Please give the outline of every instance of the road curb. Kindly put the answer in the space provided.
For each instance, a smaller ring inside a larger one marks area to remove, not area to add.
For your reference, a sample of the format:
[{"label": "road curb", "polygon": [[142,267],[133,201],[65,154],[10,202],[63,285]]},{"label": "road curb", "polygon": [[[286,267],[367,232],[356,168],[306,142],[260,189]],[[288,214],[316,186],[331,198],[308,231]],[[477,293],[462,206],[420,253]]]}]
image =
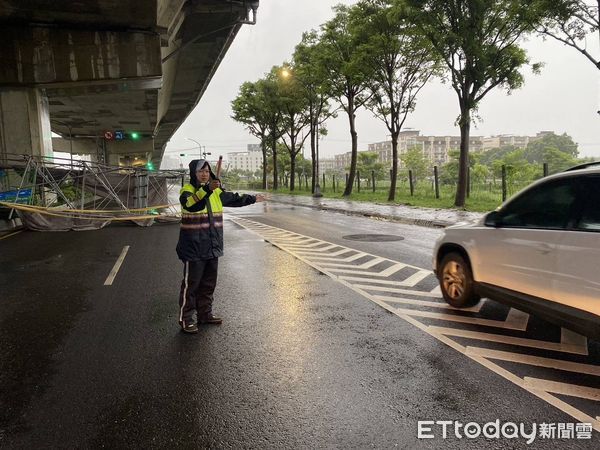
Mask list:
[{"label": "road curb", "polygon": [[444,228],[454,224],[454,222],[443,221],[439,220],[431,220],[412,218],[401,216],[389,215],[364,211],[356,211],[343,209],[320,204],[321,205],[313,205],[298,203],[273,198],[269,198],[270,202],[285,204],[302,207],[339,213],[347,215],[381,219],[410,225],[414,225],[435,228]]}]

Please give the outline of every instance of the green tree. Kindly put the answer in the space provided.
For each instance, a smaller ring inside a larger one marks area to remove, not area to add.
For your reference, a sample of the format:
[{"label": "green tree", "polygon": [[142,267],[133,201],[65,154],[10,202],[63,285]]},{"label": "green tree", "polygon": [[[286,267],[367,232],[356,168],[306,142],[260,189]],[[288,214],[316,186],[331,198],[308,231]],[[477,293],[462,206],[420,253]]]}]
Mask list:
[{"label": "green tree", "polygon": [[522,184],[530,182],[542,175],[541,171],[538,165],[529,163],[525,156],[525,149],[518,149],[508,153],[500,160],[494,162],[495,175],[501,178],[501,168],[504,164],[506,170],[507,184],[512,185],[516,183],[520,183]]},{"label": "green tree", "polygon": [[421,148],[417,147],[412,148],[407,150],[400,158],[406,168],[411,170],[413,174],[415,182],[420,179],[424,178],[428,175],[430,167],[430,163],[425,157]]},{"label": "green tree", "polygon": [[600,55],[595,56],[590,53],[590,48],[587,37],[593,33],[600,35],[600,0],[540,0],[541,7],[547,12],[547,18],[542,24],[537,27],[538,31],[543,35],[548,36],[574,49],[583,55],[598,69],[600,69]]},{"label": "green tree", "polygon": [[279,85],[279,101],[281,116],[281,138],[290,156],[290,189],[292,192],[295,188],[295,170],[296,158],[309,134],[305,134],[305,130],[310,124],[311,119],[308,111],[309,107],[305,91],[297,78],[289,75],[290,71],[289,64],[285,64],[280,67],[273,67],[272,73],[278,81]]},{"label": "green tree", "polygon": [[[319,35],[317,31],[312,31],[303,33],[301,42],[296,47],[293,56],[293,69],[292,76],[296,77],[305,92],[308,109],[312,168],[311,173],[317,173],[316,167],[319,135],[325,121],[331,117],[335,117],[336,113],[330,106],[331,91],[328,78],[315,69],[318,64],[319,55],[321,51],[319,47]],[[315,189],[318,182],[318,172],[316,177],[312,177],[312,185],[311,192],[315,194]]]},{"label": "green tree", "polygon": [[475,163],[472,168],[470,172],[470,177],[473,183],[485,183],[488,179],[490,177],[491,171],[489,167],[485,165],[479,163]]},{"label": "green tree", "polygon": [[358,154],[357,169],[362,176],[371,179],[371,175],[374,170],[375,174],[375,178],[379,180],[383,179],[385,175],[385,168],[384,164],[378,161],[378,154],[375,152],[359,152]]},{"label": "green tree", "polygon": [[505,145],[505,146],[494,148],[481,152],[481,156],[480,163],[491,167],[493,161],[501,159],[507,154],[517,149],[514,145]]},{"label": "green tree", "polygon": [[549,173],[555,173],[563,171],[578,164],[578,160],[569,154],[560,150],[556,148],[549,147],[544,149],[542,156],[543,162],[548,163],[548,169]]},{"label": "green tree", "polygon": [[232,101],[231,105],[233,113],[232,118],[236,121],[241,123],[247,128],[249,132],[260,140],[263,160],[262,188],[266,190],[267,184],[267,151],[266,142],[269,131],[269,105],[270,99],[265,96],[265,92],[262,85],[263,81],[247,82],[243,83],[236,98]]},{"label": "green tree", "polygon": [[408,114],[414,110],[418,93],[439,67],[439,60],[431,49],[431,44],[423,35],[418,33],[414,25],[408,21],[402,10],[394,7],[393,0],[361,0],[351,11],[352,24],[357,33],[363,34],[361,49],[364,63],[373,69],[368,85],[372,95],[366,105],[369,110],[386,125],[392,139],[392,179],[387,200],[393,201],[395,197],[398,166],[398,137]]},{"label": "green tree", "polygon": [[313,69],[318,72],[322,78],[328,80],[331,96],[337,101],[348,116],[349,128],[351,139],[351,161],[348,182],[342,196],[347,196],[351,194],[356,171],[358,142],[355,119],[357,110],[363,106],[369,99],[368,83],[370,67],[361,60],[362,53],[357,51],[361,44],[359,36],[351,32],[350,26],[350,7],[343,5],[336,5],[334,9],[335,17],[321,26],[321,36],[318,55]]},{"label": "green tree", "polygon": [[[469,140],[472,115],[483,98],[494,88],[501,87],[511,91],[523,85],[523,76],[519,69],[529,62],[525,52],[517,43],[520,38],[531,31],[537,22],[536,9],[521,0],[397,0],[408,6],[408,12],[423,34],[429,39],[438,55],[443,59],[448,70],[451,84],[458,97],[460,112],[458,119],[461,137],[458,180],[455,205],[462,208],[465,204],[467,185],[467,169],[469,165]],[[538,65],[533,65],[534,71],[538,71]]]},{"label": "green tree", "polygon": [[553,133],[549,133],[528,143],[526,150],[525,156],[528,161],[534,163],[540,163],[549,162],[545,160],[545,154],[546,150],[551,149],[561,152],[575,160],[578,155],[578,145],[565,133],[561,135],[557,135]]},{"label": "green tree", "polygon": [[458,163],[460,155],[460,150],[449,150],[448,155],[450,160],[442,166],[440,172],[439,178],[441,183],[447,185],[455,185],[458,179]]},{"label": "green tree", "polygon": [[300,180],[299,185],[301,188],[304,177],[312,177],[312,161],[305,159],[303,155],[299,154],[296,161],[295,170],[297,175]]}]

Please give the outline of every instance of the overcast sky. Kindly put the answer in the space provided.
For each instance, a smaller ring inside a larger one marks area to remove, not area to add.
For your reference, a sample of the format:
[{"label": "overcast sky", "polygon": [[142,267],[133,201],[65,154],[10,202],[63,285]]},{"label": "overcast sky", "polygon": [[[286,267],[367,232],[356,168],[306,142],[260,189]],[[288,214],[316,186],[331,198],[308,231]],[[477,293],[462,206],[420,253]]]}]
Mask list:
[{"label": "overcast sky", "polygon": [[[337,3],[354,4],[355,0],[261,0],[256,26],[243,25],[200,102],[168,144],[165,155],[183,153],[192,154],[197,146],[189,138],[196,140],[212,154],[212,159],[230,152],[246,150],[246,144],[259,142],[231,118],[231,101],[235,98],[242,83],[259,79],[274,66],[290,59],[296,44],[300,41],[302,32],[315,28],[332,17],[331,7]],[[471,134],[485,136],[501,134],[534,135],[541,130],[552,130],[558,134],[566,132],[579,144],[580,155],[600,157],[600,96],[600,71],[578,52],[555,41],[532,37],[525,45],[532,61],[546,63],[540,75],[534,75],[527,71],[524,87],[507,96],[505,92],[497,90],[489,94],[481,103],[479,113],[482,120],[472,128]],[[417,100],[417,109],[406,119],[405,128],[419,129],[422,135],[459,135],[459,129],[454,125],[458,112],[458,101],[450,86],[435,81],[424,87]],[[328,123],[329,135],[323,139],[320,148],[322,157],[328,157],[351,150],[346,116],[342,113],[338,118]],[[357,123],[359,150],[366,150],[368,143],[389,140],[386,126],[367,111],[359,111]],[[598,55],[598,35],[590,39],[589,48]]]}]

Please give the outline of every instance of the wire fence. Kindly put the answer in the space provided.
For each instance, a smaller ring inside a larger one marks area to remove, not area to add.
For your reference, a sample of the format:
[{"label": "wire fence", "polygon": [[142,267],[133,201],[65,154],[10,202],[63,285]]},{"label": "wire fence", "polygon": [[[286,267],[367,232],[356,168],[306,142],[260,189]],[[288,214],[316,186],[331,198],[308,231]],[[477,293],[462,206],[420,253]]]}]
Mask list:
[{"label": "wire fence", "polygon": [[[497,175],[491,172],[484,175],[468,173],[467,197],[472,202],[488,203],[492,205],[497,205],[518,192],[536,180],[549,174],[547,164],[540,164],[538,169],[533,172],[521,173],[515,168],[511,166],[501,166]],[[418,172],[408,169],[399,169],[396,180],[396,196],[405,199],[410,197],[435,200],[454,199],[457,190],[456,173],[435,166]],[[378,177],[375,172],[365,173],[357,171],[353,188],[353,194],[360,194],[364,197],[371,193],[374,198],[388,198],[391,182],[391,169],[389,177]],[[343,194],[348,178],[348,173],[327,173],[319,177],[320,190],[324,195]],[[243,189],[254,190],[262,188],[262,179],[251,178],[243,180],[225,178],[224,182],[231,189],[241,190]],[[294,191],[298,193],[312,193],[312,177],[308,175],[301,175],[296,177]],[[289,191],[289,179],[283,178],[278,182],[280,190]],[[272,183],[272,174],[268,181],[268,190]]]}]

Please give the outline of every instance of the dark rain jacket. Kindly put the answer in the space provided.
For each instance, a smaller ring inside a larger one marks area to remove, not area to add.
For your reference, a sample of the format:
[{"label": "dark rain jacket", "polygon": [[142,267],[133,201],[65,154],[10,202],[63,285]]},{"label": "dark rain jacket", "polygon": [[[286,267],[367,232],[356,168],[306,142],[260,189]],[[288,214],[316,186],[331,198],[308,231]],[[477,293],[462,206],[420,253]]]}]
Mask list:
[{"label": "dark rain jacket", "polygon": [[191,161],[189,165],[190,171],[190,183],[183,186],[180,192],[180,201],[182,208],[182,218],[179,239],[176,249],[179,259],[185,262],[205,260],[223,256],[223,206],[240,207],[255,204],[256,196],[228,192],[219,187],[212,192],[207,184],[201,186],[196,177],[196,169],[208,165],[211,180],[216,179],[207,161],[202,159]]}]

